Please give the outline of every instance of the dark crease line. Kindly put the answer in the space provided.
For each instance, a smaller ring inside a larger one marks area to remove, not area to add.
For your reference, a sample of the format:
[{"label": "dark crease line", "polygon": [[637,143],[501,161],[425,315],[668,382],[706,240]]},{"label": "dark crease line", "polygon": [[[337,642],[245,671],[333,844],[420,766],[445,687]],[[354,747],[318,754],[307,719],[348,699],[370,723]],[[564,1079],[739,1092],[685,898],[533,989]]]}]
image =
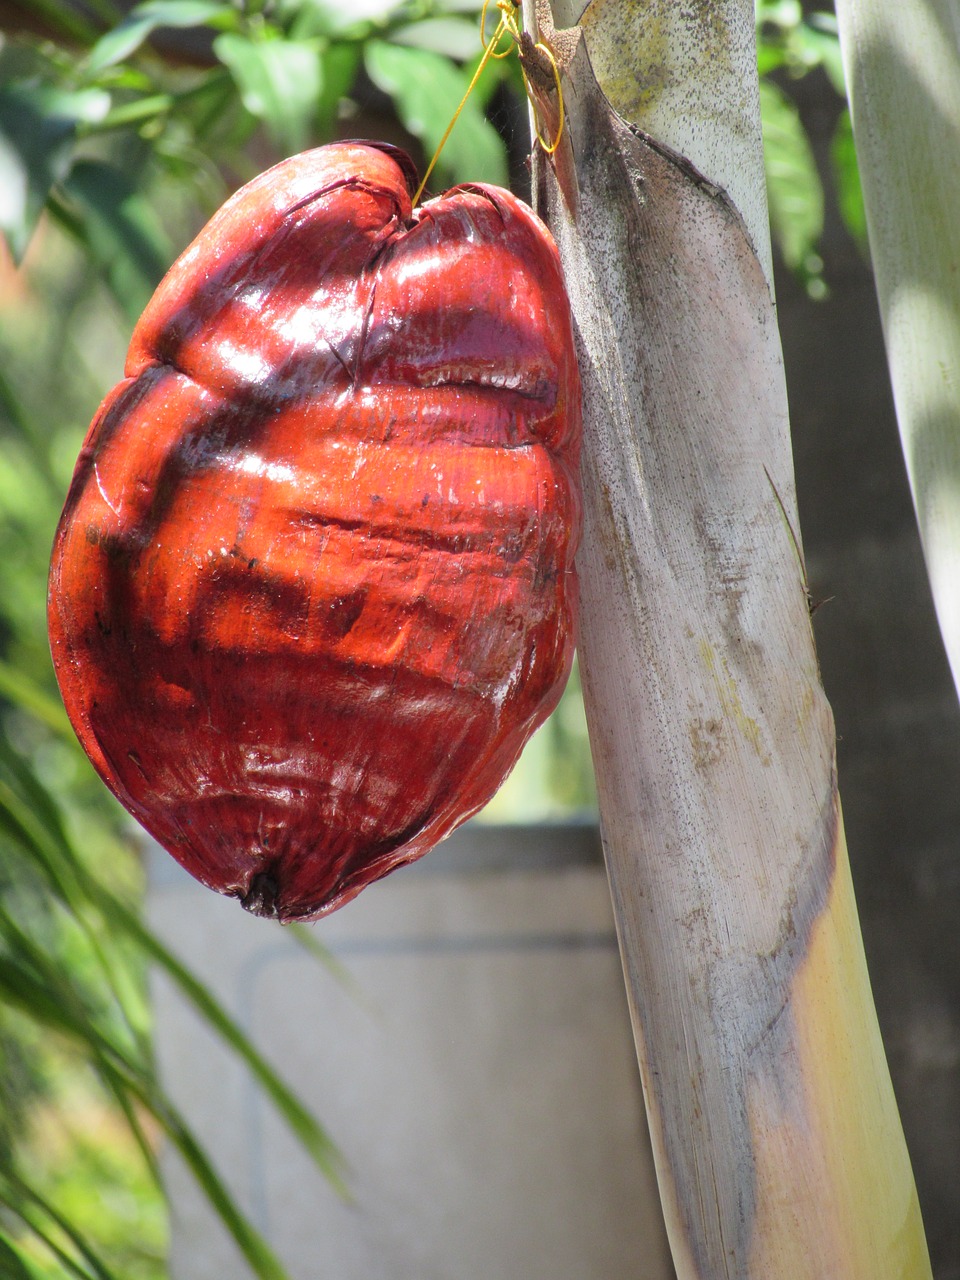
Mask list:
[{"label": "dark crease line", "polygon": [[[364,384],[368,388],[384,388],[387,392],[394,387],[410,390],[458,390],[490,392],[497,397],[517,396],[529,403],[549,405],[543,397],[515,388],[506,388],[480,382],[470,381],[414,384],[397,379],[373,384]],[[235,397],[229,393],[220,392],[182,367],[174,358],[164,354],[145,366],[133,381],[133,387],[147,373],[152,370],[181,377],[221,403],[228,412],[234,403]],[[553,460],[558,452],[546,441],[532,435],[529,439],[504,440],[468,439],[461,441],[464,448],[498,450],[510,453],[528,451],[543,448]],[[349,367],[337,348],[322,334],[318,335],[348,378],[352,376]],[[426,442],[421,439],[409,442],[419,446],[441,442],[445,439],[454,442],[458,436],[455,427]],[[218,458],[233,456],[236,450],[222,450],[210,459],[213,466]],[[369,440],[370,436],[336,436],[339,441]],[[264,390],[263,402],[265,408],[271,403],[270,393]],[[201,426],[201,434],[205,436],[210,433]],[[396,441],[382,441],[384,445],[396,444]],[[301,401],[296,407],[309,401]],[[252,396],[254,405],[257,398]]]},{"label": "dark crease line", "polygon": [[[356,178],[339,180],[315,191],[277,215],[278,220],[256,245],[251,245],[244,258],[243,275],[236,275],[238,259],[235,255],[227,262],[219,266],[217,272],[195,291],[190,301],[215,298],[218,290],[224,290],[227,298],[235,298],[243,289],[246,281],[256,276],[258,265],[265,255],[273,252],[282,238],[297,231],[291,224],[297,213],[337,190],[354,189],[388,199],[395,209],[390,219],[380,230],[388,240],[397,234],[395,230],[386,231],[391,225],[400,222],[401,206],[395,194],[388,188]],[[156,337],[157,347],[178,349],[190,342],[206,321],[206,309],[199,309],[193,319],[184,325],[183,331],[175,336],[171,332],[189,307],[179,306],[162,324]],[[341,273],[330,272],[329,279]],[[350,272],[350,278],[355,278],[355,272]]]},{"label": "dark crease line", "polygon": [[394,523],[382,525],[373,524],[367,519],[342,517],[325,513],[299,510],[291,513],[291,522],[297,522],[300,526],[331,527],[347,532],[363,531],[369,539],[403,546],[414,545],[425,551],[432,550],[444,551],[461,556],[495,553],[498,535],[496,531],[480,535],[468,533],[446,536],[431,528],[414,526],[399,531]]},{"label": "dark crease line", "polygon": [[[476,379],[467,379],[411,382],[407,379],[396,378],[380,382],[363,384],[368,387],[396,387],[417,391],[428,391],[436,389],[461,389],[473,392],[480,391],[493,393],[499,396],[517,396],[526,401],[543,406],[549,410],[553,408],[557,396],[551,397],[550,393],[529,390],[518,387],[509,387]],[[416,372],[429,374],[429,370]]]},{"label": "dark crease line", "polygon": [[308,195],[282,212],[281,217],[286,218],[293,216],[310,205],[339,190],[345,189],[362,191],[370,195],[386,197],[396,208],[395,220],[399,220],[401,205],[395,193],[389,188],[358,177],[350,177],[333,182]]},{"label": "dark crease line", "polygon": [[359,384],[360,372],[369,332],[376,298],[377,288],[382,272],[393,251],[400,245],[406,242],[409,236],[409,231],[400,232],[392,231],[383,237],[380,243],[375,246],[368,258],[363,270],[367,272],[376,269],[368,299],[365,307],[353,373],[351,377],[351,384],[355,391]]},{"label": "dark crease line", "polygon": [[473,194],[486,200],[491,204],[498,216],[502,227],[506,226],[507,219],[503,205],[492,192],[475,183],[462,183],[443,193],[440,199],[445,200],[461,191]]},{"label": "dark crease line", "polygon": [[337,347],[323,334],[317,335],[333,356],[342,369],[345,375],[350,379],[351,375],[349,366]]},{"label": "dark crease line", "polygon": [[[404,391],[462,390],[469,393],[488,393],[498,398],[515,396],[534,405],[542,405],[548,412],[553,410],[555,398],[551,394],[513,386],[509,387],[477,379],[468,379],[433,381],[413,381],[407,378],[395,378],[358,383],[359,367],[353,371],[337,347],[322,332],[318,337],[346,375],[354,391],[398,388]],[[133,382],[154,368],[161,372],[171,372],[183,378],[219,400],[228,403],[234,398],[230,392],[221,392],[183,367],[174,356],[163,353],[142,367]],[[470,442],[472,447],[491,447],[512,450],[532,447],[537,444],[536,440],[514,442],[482,441]],[[361,336],[357,365],[362,357],[368,331],[366,321]],[[272,402],[270,390],[263,388],[264,403]],[[257,388],[252,384],[242,384],[244,391],[256,392]],[[430,370],[415,371],[429,376]],[[309,398],[304,398],[300,403],[309,403]]]},{"label": "dark crease line", "polygon": [[365,307],[353,370],[351,377],[351,385],[354,390],[358,389],[360,375],[360,371],[369,332],[376,295],[378,279],[376,276],[373,281],[368,299]]},{"label": "dark crease line", "polygon": [[[360,386],[353,380],[352,385],[354,390],[382,389],[389,393],[394,387],[407,391],[459,390],[489,393],[498,398],[515,396],[532,404],[543,405],[549,412],[553,406],[548,396],[514,387],[504,387],[491,383],[470,380],[412,383],[407,380],[396,378],[382,381],[365,383]],[[147,372],[155,369],[161,373],[173,373],[230,407],[236,397],[230,392],[220,392],[184,368],[173,357],[162,355],[144,366],[133,381],[134,385]],[[532,449],[541,446],[552,454],[551,446],[538,438],[512,441],[472,439],[463,443],[469,448],[501,449],[509,452]],[[349,366],[339,350],[322,333],[318,336],[348,378],[354,378]],[[263,405],[272,404],[272,399],[269,390],[263,389]],[[257,402],[256,387],[244,385],[243,390],[248,393],[253,392],[253,403]],[[310,404],[310,399],[304,398],[296,406]],[[341,436],[336,439],[349,440],[353,436]]]}]

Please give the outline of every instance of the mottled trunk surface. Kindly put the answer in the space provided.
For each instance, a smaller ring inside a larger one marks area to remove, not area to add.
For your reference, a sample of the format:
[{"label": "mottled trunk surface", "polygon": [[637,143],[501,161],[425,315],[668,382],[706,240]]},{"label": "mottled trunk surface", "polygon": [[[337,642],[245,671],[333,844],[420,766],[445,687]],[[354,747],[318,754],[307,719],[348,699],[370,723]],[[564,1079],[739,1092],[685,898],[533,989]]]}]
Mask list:
[{"label": "mottled trunk surface", "polygon": [[[580,38],[552,31],[543,5],[539,29],[564,62],[565,141],[554,163],[539,165],[539,204],[559,242],[577,326],[585,400],[582,667],[606,850],[666,1220],[680,1280],[922,1277],[929,1274],[917,1202],[874,1014],[852,895],[836,785],[832,717],[819,680],[799,543],[782,357],[763,244],[756,251],[756,208],[742,216],[724,192],[683,157],[618,116],[593,73],[589,6]],[[750,100],[751,79],[736,75],[737,33],[716,30],[721,80]],[[608,31],[596,40],[596,56],[614,61]],[[622,41],[621,82],[633,45]]]}]

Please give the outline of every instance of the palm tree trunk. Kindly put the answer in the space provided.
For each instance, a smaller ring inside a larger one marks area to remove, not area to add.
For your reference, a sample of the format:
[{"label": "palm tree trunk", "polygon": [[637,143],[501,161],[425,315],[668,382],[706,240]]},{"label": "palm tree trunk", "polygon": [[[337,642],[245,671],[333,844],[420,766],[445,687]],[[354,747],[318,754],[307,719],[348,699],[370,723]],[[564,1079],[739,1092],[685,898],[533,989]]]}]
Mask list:
[{"label": "palm tree trunk", "polygon": [[863,186],[869,237],[898,420],[934,600],[955,683],[960,690],[960,216],[960,0],[931,0],[922,6],[871,0],[837,0],[836,6]]},{"label": "palm tree trunk", "polygon": [[[556,160],[539,162],[534,189],[561,248],[577,327],[585,398],[585,538],[579,565],[582,587],[581,661],[608,867],[665,1217],[679,1279],[881,1280],[930,1276],[917,1199],[873,1008],[851,885],[836,783],[833,720],[819,680],[799,541],[783,369],[772,291],[762,172],[752,2],[735,0],[679,6],[660,0],[629,6],[598,0],[563,4],[538,6],[539,31],[561,64],[567,125]],[[529,62],[545,124],[558,120],[549,77]]]}]

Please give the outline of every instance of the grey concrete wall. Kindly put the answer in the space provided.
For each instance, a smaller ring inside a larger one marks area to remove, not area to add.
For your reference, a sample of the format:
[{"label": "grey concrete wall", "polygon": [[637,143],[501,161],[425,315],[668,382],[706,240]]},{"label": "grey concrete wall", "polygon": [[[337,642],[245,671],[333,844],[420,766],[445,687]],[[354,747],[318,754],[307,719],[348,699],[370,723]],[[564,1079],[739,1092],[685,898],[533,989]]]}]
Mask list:
[{"label": "grey concrete wall", "polygon": [[[159,850],[151,862],[150,921],[213,989],[328,1127],[349,1163],[350,1203],[333,1193],[254,1087],[247,1073],[163,979],[154,983],[160,1075],[224,1173],[235,1195],[298,1280],[665,1280],[670,1275],[606,882],[594,826],[555,830],[466,827],[424,861],[381,881],[312,931],[344,966],[351,983],[341,985],[276,924],[246,916],[235,903],[203,890]],[[173,1206],[173,1280],[240,1280],[251,1274],[178,1160],[168,1150],[165,1169]]]},{"label": "grey concrete wall", "polygon": [[[934,617],[898,436],[871,273],[846,235],[831,202],[823,254],[832,295],[826,302],[810,302],[791,278],[778,276],[777,289],[789,389],[803,538],[814,597],[825,602],[814,617],[824,681],[836,715],[841,789],[852,865],[879,1014],[916,1173],[937,1280],[960,1280],[960,712]],[[830,181],[826,151],[839,104],[824,80],[813,76],[794,87],[805,123],[816,141],[822,172]]]}]

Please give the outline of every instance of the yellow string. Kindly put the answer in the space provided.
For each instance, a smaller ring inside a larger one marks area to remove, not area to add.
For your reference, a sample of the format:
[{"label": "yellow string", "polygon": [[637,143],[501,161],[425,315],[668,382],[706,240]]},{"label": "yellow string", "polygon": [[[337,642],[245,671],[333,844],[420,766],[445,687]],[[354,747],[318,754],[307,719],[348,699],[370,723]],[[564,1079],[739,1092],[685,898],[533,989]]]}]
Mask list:
[{"label": "yellow string", "polygon": [[[511,0],[498,0],[497,7],[502,14],[498,26],[498,32],[507,31],[515,41],[519,41],[519,29],[514,15],[518,5]],[[481,12],[480,23],[481,42],[485,47],[489,46],[485,37],[486,23],[486,16],[490,0],[484,0]],[[496,45],[500,36],[496,34],[493,41],[494,51],[489,55],[498,60],[508,57],[512,50],[509,46],[503,52],[496,52]]]},{"label": "yellow string", "polygon": [[543,137],[537,122],[538,110],[525,73],[524,78],[528,98],[533,109],[534,117],[534,127],[537,139],[544,152],[548,155],[552,155],[557,151],[563,134],[565,119],[564,103],[559,69],[555,57],[547,45],[539,42],[534,46],[547,57],[551,65],[557,89],[559,118],[556,135],[552,142],[548,144]]},{"label": "yellow string", "polygon": [[[412,199],[412,208],[416,207],[442,151],[468,99],[490,59],[503,59],[512,52],[512,46],[498,52],[498,46],[504,35],[508,35],[515,45],[519,44],[520,33],[515,14],[519,6],[514,0],[496,0],[501,17],[491,39],[486,41],[486,21],[490,0],[484,0],[480,18],[481,41],[484,47],[484,52],[467,89],[437,146],[421,181]],[[537,140],[547,155],[556,153],[563,133],[565,116],[559,68],[550,49],[544,43],[537,43],[535,47],[549,59],[553,72],[558,95],[559,121],[556,135],[551,144],[546,142],[537,123],[538,114],[527,76],[523,73],[525,89],[534,113],[534,124]]]},{"label": "yellow string", "polygon": [[[501,56],[495,53],[496,47],[505,32],[512,34],[504,5],[510,0],[499,0],[498,5],[503,14],[491,40],[485,45],[484,52],[470,83],[443,135],[437,147],[412,200],[412,207],[416,207],[425,188],[426,184],[455,125],[488,60],[492,57]],[[488,0],[485,0],[481,16],[481,34],[484,32]]]}]

